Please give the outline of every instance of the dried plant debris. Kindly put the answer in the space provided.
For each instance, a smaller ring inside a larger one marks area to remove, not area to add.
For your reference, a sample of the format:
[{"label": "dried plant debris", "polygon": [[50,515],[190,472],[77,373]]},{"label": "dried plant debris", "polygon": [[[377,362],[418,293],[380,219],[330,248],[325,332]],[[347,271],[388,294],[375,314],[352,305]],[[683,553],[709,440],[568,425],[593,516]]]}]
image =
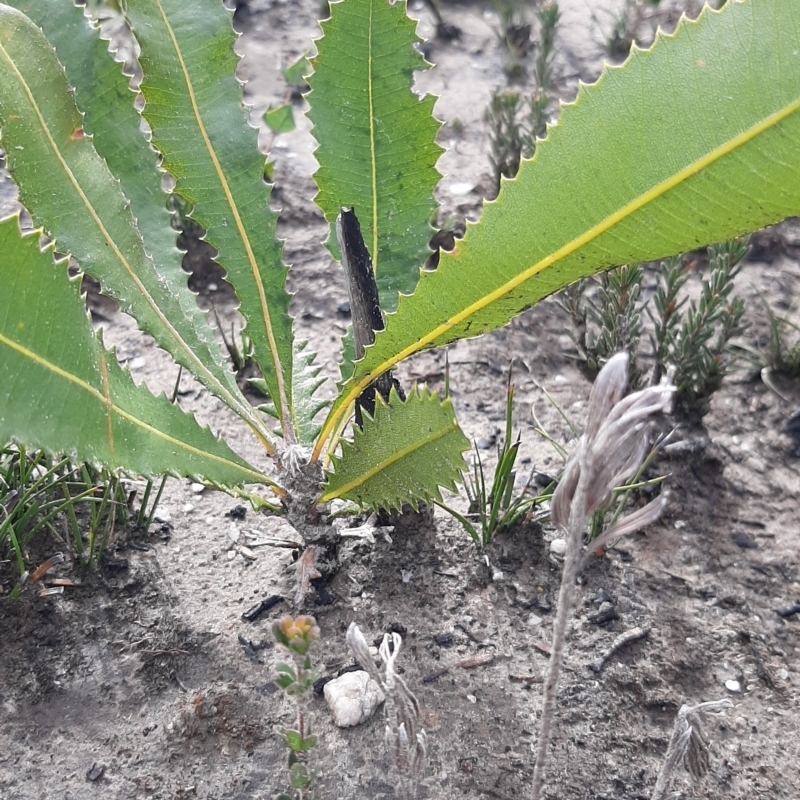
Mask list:
[{"label": "dried plant debris", "polygon": [[695,780],[699,780],[707,774],[710,765],[709,744],[702,731],[701,722],[701,715],[720,715],[724,709],[733,707],[733,703],[727,699],[706,702],[693,706],[683,705],[679,710],[663,766],[650,800],[665,800],[669,783],[678,765],[682,761],[686,769]]},{"label": "dried plant debris", "polygon": [[397,772],[396,795],[399,800],[415,800],[427,757],[427,735],[421,727],[421,712],[417,699],[401,676],[396,672],[395,665],[402,642],[401,636],[395,632],[385,634],[379,650],[385,669],[385,675],[381,675],[369,651],[369,646],[357,625],[353,621],[348,628],[347,643],[362,667],[382,689],[386,697],[386,717],[385,744]]},{"label": "dried plant debris", "polygon": [[[566,533],[567,547],[553,631],[550,661],[544,687],[542,712],[531,791],[531,800],[539,800],[544,787],[544,773],[547,761],[569,617],[572,610],[576,581],[581,562],[581,544],[588,517],[611,501],[614,489],[639,470],[647,454],[650,422],[657,416],[669,409],[676,389],[668,377],[662,383],[624,396],[629,381],[627,353],[619,353],[612,357],[599,373],[591,391],[585,432],[552,498],[551,519],[554,525]],[[664,508],[662,499],[619,521],[621,525],[632,526],[654,521]]]}]

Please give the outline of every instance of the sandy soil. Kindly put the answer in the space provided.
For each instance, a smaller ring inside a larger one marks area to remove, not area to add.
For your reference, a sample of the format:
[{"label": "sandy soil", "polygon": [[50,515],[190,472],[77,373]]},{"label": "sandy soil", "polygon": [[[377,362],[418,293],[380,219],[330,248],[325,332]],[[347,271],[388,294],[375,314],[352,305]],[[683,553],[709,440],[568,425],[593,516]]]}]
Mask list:
[{"label": "sandy soil", "polygon": [[[674,787],[681,797],[788,800],[800,797],[799,615],[781,617],[775,610],[800,601],[798,561],[798,449],[785,424],[800,402],[800,386],[784,385],[779,395],[742,367],[714,398],[704,428],[681,432],[692,448],[661,463],[674,497],[665,518],[645,535],[633,536],[585,570],[572,623],[547,790],[548,798],[647,799],[652,791],[679,706],[728,697],[735,706],[704,729],[711,744],[711,772],[697,784],[681,773]],[[292,550],[258,547],[255,560],[244,557],[231,537],[296,536],[283,521],[237,510],[237,501],[172,479],[151,531],[120,533],[101,571],[55,599],[31,593],[0,611],[0,799],[187,798],[222,800],[276,797],[285,787],[285,749],[276,730],[293,722],[293,710],[273,681],[278,652],[271,642],[270,621],[292,610]],[[307,604],[323,631],[315,655],[329,676],[353,662],[343,639],[348,623],[356,619],[370,641],[391,628],[404,632],[403,675],[419,697],[430,744],[422,798],[525,798],[530,780],[560,563],[548,550],[554,531],[533,525],[502,537],[481,553],[452,519],[437,512],[433,529],[398,532],[373,544],[350,539],[341,551],[341,569]],[[515,359],[516,421],[525,468],[551,474],[562,462],[533,431],[531,408],[559,441],[569,442],[567,425],[544,397],[544,388],[575,421],[585,414],[589,385],[573,363],[566,314],[550,299],[481,341],[461,343],[450,350],[452,398],[469,438],[490,438],[503,422],[505,371]],[[437,117],[443,119],[440,200],[445,215],[474,219],[490,186],[484,109],[493,88],[506,82],[490,5],[446,3],[444,15],[463,31],[460,40],[432,43],[426,51],[437,67],[417,78],[419,90],[438,94]],[[297,112],[298,130],[275,138],[276,188],[300,334],[309,337],[331,373],[348,318],[339,308],[347,296],[338,270],[321,244],[326,225],[312,201],[313,142],[306,119]],[[247,92],[256,116],[288,92],[275,66],[310,49],[319,3],[252,0],[240,18]],[[310,707],[319,733],[317,798],[392,798],[393,792],[380,714],[357,729],[334,728],[322,699],[315,696]],[[748,304],[749,344],[762,342],[767,328],[760,297],[800,324],[800,231],[789,221],[763,236],[736,284]],[[573,97],[578,81],[597,77],[616,4],[561,0],[562,23],[556,69],[561,96]],[[175,382],[176,368],[121,314],[112,314],[105,331],[137,378],[168,392]],[[182,400],[256,463],[264,458],[217,401],[187,381]],[[401,381],[425,380],[431,388],[443,388],[444,354],[434,351],[414,358],[400,369]],[[588,667],[622,631],[648,626],[650,635],[618,652],[598,675]],[[217,303],[223,318],[236,319],[223,288],[215,290],[201,280],[203,302]],[[279,603],[251,623],[241,616],[256,603],[277,594]],[[9,562],[0,563],[0,589],[7,594],[15,579]],[[412,5],[425,37],[434,31],[428,10]],[[38,542],[29,554],[32,563],[52,551],[53,542]]]}]

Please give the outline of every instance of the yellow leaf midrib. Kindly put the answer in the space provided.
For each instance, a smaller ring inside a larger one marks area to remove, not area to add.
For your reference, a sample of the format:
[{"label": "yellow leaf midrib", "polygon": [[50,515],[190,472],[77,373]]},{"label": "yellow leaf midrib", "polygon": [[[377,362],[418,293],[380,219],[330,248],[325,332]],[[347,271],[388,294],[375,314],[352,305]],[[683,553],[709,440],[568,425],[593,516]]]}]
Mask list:
[{"label": "yellow leaf midrib", "polygon": [[271,316],[265,290],[253,249],[234,197],[205,126],[196,96],[194,85],[177,38],[167,16],[161,0],[155,0],[157,6],[180,66],[198,129],[234,219],[237,230],[245,248],[245,252],[256,286],[266,334],[278,386],[280,415],[284,436],[288,441],[294,435],[290,425],[286,423],[290,418],[286,389],[281,361],[271,321]]},{"label": "yellow leaf midrib", "polygon": [[[448,426],[428,438],[418,440],[395,452],[372,468],[343,486],[332,492],[326,492],[320,498],[319,502],[326,502],[337,497],[343,497],[350,491],[364,484],[377,475],[386,470],[406,457],[428,445],[432,444],[458,429],[457,421],[453,418]],[[422,398],[423,402],[429,398]]]},{"label": "yellow leaf midrib", "polygon": [[311,458],[317,460],[326,440],[335,426],[344,409],[377,377],[414,353],[420,351],[457,325],[506,295],[540,272],[565,258],[597,238],[647,205],[778,124],[800,110],[800,98],[797,98],[732,138],[718,146],[663,181],[632,200],[582,234],[540,260],[504,284],[465,308],[374,368],[367,374],[352,384],[348,392],[341,396],[337,407],[329,416],[320,434],[320,438]]},{"label": "yellow leaf midrib", "polygon": [[265,433],[250,409],[238,400],[207,368],[164,314],[140,279],[108,230],[72,171],[50,130],[33,92],[11,56],[1,43],[0,51],[24,92],[46,139],[69,181],[103,237],[120,263],[128,274],[138,290],[158,319],[196,368],[228,401],[232,408],[236,408],[268,451],[272,453],[272,447],[265,437]]},{"label": "yellow leaf midrib", "polygon": [[[27,359],[81,389],[104,406],[109,423],[112,413],[142,429],[173,446],[205,459],[238,471],[251,478],[253,482],[274,485],[273,481],[266,475],[242,466],[225,458],[198,448],[150,425],[117,405],[111,400],[107,382],[105,355],[101,352],[101,370],[106,392],[102,392],[81,378],[51,362],[31,350],[0,333],[0,343]],[[109,443],[113,450],[113,438]]]}]

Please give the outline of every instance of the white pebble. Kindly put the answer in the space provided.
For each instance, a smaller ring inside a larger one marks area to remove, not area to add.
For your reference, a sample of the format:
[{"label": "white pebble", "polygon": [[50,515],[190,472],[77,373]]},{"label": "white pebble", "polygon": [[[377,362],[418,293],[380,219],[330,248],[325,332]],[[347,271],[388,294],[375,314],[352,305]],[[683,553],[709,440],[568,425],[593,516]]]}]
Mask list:
[{"label": "white pebble", "polygon": [[542,623],[542,618],[535,614],[531,614],[526,621],[529,626],[537,626]]},{"label": "white pebble", "polygon": [[742,689],[740,682],[736,680],[726,680],[725,685],[726,689],[733,693],[741,693]]},{"label": "white pebble", "polygon": [[183,512],[185,513],[189,513],[193,512],[195,507],[192,503],[185,503],[183,506]]},{"label": "white pebble", "polygon": [[468,194],[473,190],[474,186],[472,183],[464,182],[454,182],[450,187],[450,191],[452,195],[458,196],[462,196]]},{"label": "white pebble", "polygon": [[230,522],[228,530],[228,536],[231,542],[235,544],[239,541],[240,535],[240,530],[236,523]]},{"label": "white pebble", "polygon": [[132,369],[139,369],[145,366],[146,360],[143,356],[139,356],[132,359],[129,363],[129,367]]},{"label": "white pebble", "polygon": [[558,538],[553,540],[550,544],[550,552],[556,555],[565,555],[567,548],[567,544],[566,539],[562,538]]},{"label": "white pebble", "polygon": [[468,701],[473,704],[477,703],[477,698],[475,695],[469,694],[466,696]]},{"label": "white pebble", "polygon": [[781,668],[778,672],[778,676],[781,680],[786,681],[789,679],[789,673],[787,669],[785,668]]},{"label": "white pebble", "polygon": [[382,690],[369,676],[365,671],[348,672],[324,685],[324,695],[333,717],[334,723],[339,727],[351,727],[359,724],[369,719],[385,698]]},{"label": "white pebble", "polygon": [[203,492],[206,488],[203,484],[192,482],[190,488],[191,492],[195,494],[199,494]]}]

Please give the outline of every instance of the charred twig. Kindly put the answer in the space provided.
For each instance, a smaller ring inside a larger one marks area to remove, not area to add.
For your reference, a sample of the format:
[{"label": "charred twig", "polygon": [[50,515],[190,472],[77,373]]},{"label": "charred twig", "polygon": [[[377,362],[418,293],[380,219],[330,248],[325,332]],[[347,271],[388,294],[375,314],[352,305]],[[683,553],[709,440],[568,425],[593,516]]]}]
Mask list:
[{"label": "charred twig", "polygon": [[624,632],[617,637],[606,651],[597,659],[587,666],[594,672],[599,674],[611,657],[623,647],[631,642],[644,638],[649,635],[651,629],[649,625],[642,627],[636,627]]},{"label": "charred twig", "polygon": [[[366,348],[375,342],[375,332],[383,330],[384,325],[371,257],[362,237],[359,223],[353,208],[342,208],[336,223],[336,233],[341,255],[341,261],[346,277],[353,325],[356,359],[363,358]],[[383,399],[388,401],[391,389],[395,389],[401,400],[406,398],[399,383],[390,371],[381,375],[363,391],[356,401],[355,420],[358,426],[363,427],[363,411],[373,417],[375,410],[375,391],[379,393]]]}]

